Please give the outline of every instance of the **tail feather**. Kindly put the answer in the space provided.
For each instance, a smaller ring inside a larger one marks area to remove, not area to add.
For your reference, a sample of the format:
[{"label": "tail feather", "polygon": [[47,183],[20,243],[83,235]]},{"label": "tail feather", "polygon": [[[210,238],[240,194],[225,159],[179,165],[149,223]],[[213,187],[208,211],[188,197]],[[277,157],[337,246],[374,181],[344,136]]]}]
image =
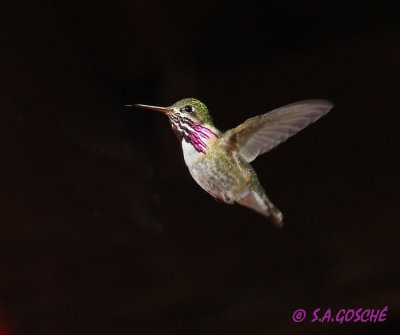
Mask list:
[{"label": "tail feather", "polygon": [[243,206],[250,208],[259,213],[269,218],[273,224],[279,227],[283,226],[283,215],[279,209],[271,202],[265,194],[260,195],[254,191],[250,191],[247,195],[243,197],[239,200],[237,202]]}]

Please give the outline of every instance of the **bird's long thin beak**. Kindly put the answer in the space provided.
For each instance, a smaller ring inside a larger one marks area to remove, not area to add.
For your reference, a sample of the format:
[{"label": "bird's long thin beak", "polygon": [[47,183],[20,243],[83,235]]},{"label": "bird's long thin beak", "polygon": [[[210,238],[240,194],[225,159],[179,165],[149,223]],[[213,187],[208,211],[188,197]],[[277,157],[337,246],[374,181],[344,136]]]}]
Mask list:
[{"label": "bird's long thin beak", "polygon": [[147,105],[140,104],[137,104],[133,105],[129,105],[135,107],[144,109],[151,110],[159,112],[166,114],[169,114],[173,112],[173,109],[169,107],[163,107]]}]

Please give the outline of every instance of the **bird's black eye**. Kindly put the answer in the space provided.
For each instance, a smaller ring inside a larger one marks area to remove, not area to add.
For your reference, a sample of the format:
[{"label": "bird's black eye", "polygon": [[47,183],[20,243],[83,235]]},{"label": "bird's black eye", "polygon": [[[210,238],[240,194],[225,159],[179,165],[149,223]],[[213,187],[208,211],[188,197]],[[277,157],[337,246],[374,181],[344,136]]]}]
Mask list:
[{"label": "bird's black eye", "polygon": [[194,109],[191,105],[187,105],[182,108],[181,109],[182,112],[191,113],[195,110]]}]

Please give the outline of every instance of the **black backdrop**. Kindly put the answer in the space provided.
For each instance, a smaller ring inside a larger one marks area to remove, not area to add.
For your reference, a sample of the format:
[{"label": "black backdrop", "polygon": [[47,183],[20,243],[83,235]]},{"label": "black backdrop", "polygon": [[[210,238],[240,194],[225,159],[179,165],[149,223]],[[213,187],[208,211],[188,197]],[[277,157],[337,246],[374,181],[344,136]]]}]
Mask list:
[{"label": "black backdrop", "polygon": [[[399,127],[400,47],[399,15],[389,1],[307,1],[285,1],[260,4],[213,1],[159,1],[67,2],[43,0],[3,3],[1,11],[0,114],[0,334],[398,334],[400,311],[398,133]],[[217,126],[225,130],[252,116],[298,100],[313,98],[331,99],[336,104],[331,113],[300,134],[253,163],[270,197],[285,214],[285,228],[276,230],[264,218],[244,208],[216,203],[193,182],[184,164],[181,150],[165,118],[153,112],[122,108],[127,103],[170,105],[182,97],[198,97],[208,105]],[[388,320],[380,324],[339,323],[293,323],[291,314],[299,307],[310,313],[315,308],[381,308],[389,305]]]}]

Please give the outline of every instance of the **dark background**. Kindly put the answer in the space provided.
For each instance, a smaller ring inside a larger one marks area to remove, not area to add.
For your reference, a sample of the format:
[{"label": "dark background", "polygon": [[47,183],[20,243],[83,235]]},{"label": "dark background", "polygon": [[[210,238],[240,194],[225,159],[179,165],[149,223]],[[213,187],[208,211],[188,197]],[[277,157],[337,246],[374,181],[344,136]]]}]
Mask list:
[{"label": "dark background", "polygon": [[[399,167],[400,19],[390,1],[287,1],[258,3],[218,1],[114,1],[106,4],[93,1],[71,3],[51,0],[2,3],[1,7],[0,118],[0,334],[295,334],[397,334],[400,328]],[[336,103],[331,113],[283,145],[253,162],[268,195],[285,215],[285,228],[276,229],[259,215],[245,208],[217,203],[191,179],[167,119],[157,113],[121,107],[128,103],[169,105],[184,97],[197,97],[207,104],[218,128],[229,129],[249,117],[295,101],[312,98],[326,98]],[[293,311],[302,307],[310,313],[315,308],[382,308],[389,305],[388,320],[380,324],[323,324],[307,321],[296,325],[291,318]]]}]

